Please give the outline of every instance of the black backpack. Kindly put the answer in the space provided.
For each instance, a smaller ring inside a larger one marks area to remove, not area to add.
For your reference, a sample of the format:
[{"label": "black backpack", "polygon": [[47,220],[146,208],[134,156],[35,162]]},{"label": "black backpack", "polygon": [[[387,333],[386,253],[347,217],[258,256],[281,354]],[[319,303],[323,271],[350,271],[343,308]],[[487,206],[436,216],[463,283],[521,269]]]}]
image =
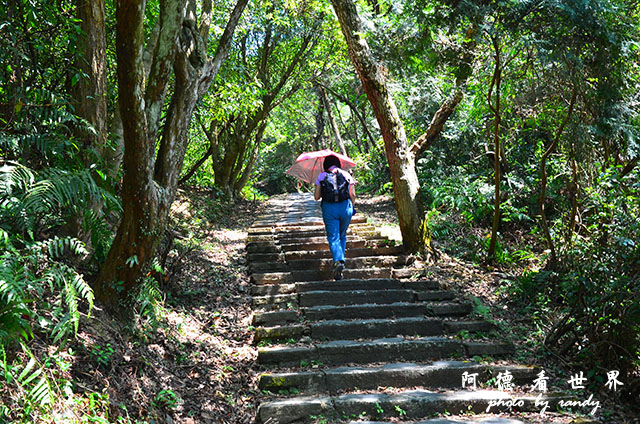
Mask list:
[{"label": "black backpack", "polygon": [[325,178],[320,182],[322,200],[332,203],[341,202],[350,198],[349,191],[349,183],[345,176],[339,171],[335,172],[328,172]]}]

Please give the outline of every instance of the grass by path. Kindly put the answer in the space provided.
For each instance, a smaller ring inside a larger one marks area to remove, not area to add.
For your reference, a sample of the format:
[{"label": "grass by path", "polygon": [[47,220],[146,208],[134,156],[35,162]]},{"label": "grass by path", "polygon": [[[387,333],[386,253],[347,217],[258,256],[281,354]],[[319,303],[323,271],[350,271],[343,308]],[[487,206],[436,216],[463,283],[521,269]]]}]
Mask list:
[{"label": "grass by path", "polygon": [[242,202],[231,206],[212,201],[210,191],[182,191],[173,207],[170,229],[174,241],[160,248],[166,255],[165,274],[156,276],[160,284],[147,287],[135,304],[135,325],[126,328],[95,306],[91,317],[83,316],[77,339],[60,349],[37,336],[29,342],[29,348],[40,363],[54,362],[45,368],[56,394],[47,408],[28,410],[24,391],[17,385],[0,386],[0,407],[5,406],[11,422],[98,423],[251,423],[255,415],[256,400],[254,363],[256,352],[252,344],[251,315],[245,252],[246,229],[255,218],[262,206],[259,202]]}]

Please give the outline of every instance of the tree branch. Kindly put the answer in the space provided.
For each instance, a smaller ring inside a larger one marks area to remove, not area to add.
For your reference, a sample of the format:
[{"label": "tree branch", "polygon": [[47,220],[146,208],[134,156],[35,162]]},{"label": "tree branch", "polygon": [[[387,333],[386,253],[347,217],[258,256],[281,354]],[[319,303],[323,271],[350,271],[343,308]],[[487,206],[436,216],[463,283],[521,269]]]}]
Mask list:
[{"label": "tree branch", "polygon": [[455,111],[457,106],[462,99],[463,95],[463,90],[459,87],[457,87],[449,98],[446,99],[439,109],[434,115],[426,132],[419,137],[411,146],[409,150],[416,160],[427,150],[440,135],[445,124],[449,118]]},{"label": "tree branch", "polygon": [[228,55],[234,32],[237,25],[249,0],[238,0],[230,16],[217,48],[214,58],[205,64],[198,85],[198,99],[201,99],[208,90],[219,70],[223,62]]}]

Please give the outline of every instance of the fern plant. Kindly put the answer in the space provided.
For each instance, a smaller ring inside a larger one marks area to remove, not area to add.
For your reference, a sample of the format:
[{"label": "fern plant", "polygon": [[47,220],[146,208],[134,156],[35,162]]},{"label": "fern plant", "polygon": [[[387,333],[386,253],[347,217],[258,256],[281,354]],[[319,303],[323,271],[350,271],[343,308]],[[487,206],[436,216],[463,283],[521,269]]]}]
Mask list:
[{"label": "fern plant", "polygon": [[22,349],[24,353],[24,360],[28,359],[25,365],[21,360],[9,361],[4,347],[0,345],[0,371],[4,380],[9,384],[15,386],[22,395],[22,408],[19,412],[23,419],[27,419],[36,410],[44,408],[51,403],[55,394],[51,382],[42,365],[24,343],[21,343]]},{"label": "fern plant", "polygon": [[[104,202],[107,210],[121,211],[119,200],[111,193],[97,184],[94,179],[90,169],[85,169],[74,171],[50,168],[39,174],[20,164],[13,162],[9,162],[0,168],[0,218],[9,226],[5,229],[27,237],[32,240],[36,238],[37,229],[59,225],[65,222],[64,217],[75,211],[87,210],[86,205],[90,200]],[[89,226],[96,228],[96,234],[106,235],[93,211],[94,216],[87,214]]]},{"label": "fern plant", "polygon": [[[55,385],[47,375],[45,367],[28,348],[27,343],[36,332],[42,337],[49,338],[53,344],[63,345],[68,339],[77,333],[80,317],[81,303],[86,302],[90,314],[95,296],[82,275],[62,261],[65,256],[87,254],[83,243],[76,239],[55,237],[44,241],[25,243],[25,247],[19,249],[13,246],[11,239],[4,239],[4,250],[0,255],[0,379],[15,392],[20,393],[21,399],[20,418],[31,423],[34,414],[46,409],[57,392]],[[14,352],[9,360],[6,349]],[[20,353],[15,353],[17,346]]]}]

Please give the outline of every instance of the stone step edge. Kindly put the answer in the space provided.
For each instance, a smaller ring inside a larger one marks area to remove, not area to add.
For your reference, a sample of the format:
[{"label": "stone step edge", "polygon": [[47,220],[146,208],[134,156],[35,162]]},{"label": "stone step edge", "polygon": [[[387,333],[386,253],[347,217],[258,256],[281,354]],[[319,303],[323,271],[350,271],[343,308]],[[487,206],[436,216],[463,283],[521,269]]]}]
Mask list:
[{"label": "stone step edge", "polygon": [[[284,272],[289,271],[293,272],[300,271],[330,271],[333,266],[333,262],[332,258],[314,258],[310,259],[299,259],[283,261],[251,262],[249,266],[250,273]],[[415,260],[411,255],[401,254],[399,255],[374,255],[354,257],[347,257],[345,262],[346,270],[356,270],[367,267],[372,268],[400,268],[410,265]]]},{"label": "stone step edge", "polygon": [[508,412],[540,412],[545,403],[549,411],[554,411],[561,400],[569,400],[569,396],[559,395],[532,395],[516,396],[505,392],[488,390],[447,392],[438,393],[422,390],[414,390],[391,395],[371,393],[363,394],[348,394],[335,396],[300,397],[261,403],[257,415],[261,423],[274,422],[282,424],[294,422],[312,422],[313,418],[321,415],[329,419],[336,418],[386,418],[421,419],[444,413],[461,414]]},{"label": "stone step edge", "polygon": [[433,359],[456,358],[472,358],[478,356],[501,356],[513,354],[514,348],[512,344],[498,341],[488,342],[465,341],[444,337],[425,337],[414,339],[397,337],[393,338],[371,339],[365,341],[347,340],[337,340],[305,346],[286,347],[282,346],[258,348],[258,356],[257,361],[259,365],[284,367],[289,366],[298,366],[302,361],[319,364],[362,364],[370,362],[401,362]]},{"label": "stone step edge", "polygon": [[[404,363],[391,363],[380,366],[339,367],[315,370],[298,370],[271,372],[262,373],[258,379],[258,388],[278,394],[282,392],[317,393],[323,392],[334,394],[340,391],[351,390],[370,390],[382,387],[398,388],[407,386],[414,387],[419,386],[433,388],[464,388],[462,378],[464,373],[471,375],[477,386],[484,384],[492,377],[509,370],[514,382],[519,385],[531,383],[538,372],[538,368],[511,364],[506,365],[486,364],[473,361],[436,361],[428,364]],[[398,382],[404,386],[397,386]]]},{"label": "stone step edge", "polygon": [[[421,334],[423,336],[434,336],[438,335],[451,336],[458,334],[463,330],[470,334],[490,332],[496,327],[488,321],[470,320],[446,320],[441,318],[422,316],[417,317],[382,318],[364,319],[334,319],[302,324],[279,325],[267,327],[259,326],[255,328],[253,342],[258,343],[264,340],[275,341],[308,336],[316,340],[334,340],[342,338],[336,336],[348,331],[352,337],[357,339],[369,337],[362,333],[375,331],[378,337],[388,336]],[[382,327],[382,329],[372,329],[372,327]],[[383,333],[383,329],[387,329],[388,333]]]},{"label": "stone step edge", "polygon": [[[273,222],[271,217],[265,216],[258,216],[253,224],[248,228],[278,228],[285,227],[293,225],[304,226],[319,225],[323,225],[322,216],[314,217],[313,221],[298,221],[294,224],[290,221]],[[356,216],[352,218],[351,223],[356,224],[362,223],[366,223],[368,221],[364,216]]]},{"label": "stone step edge", "polygon": [[[285,233],[290,234],[320,231],[325,231],[324,223],[320,222],[309,225],[292,225],[276,227],[250,227],[246,230],[248,235],[268,235],[270,234],[277,235]],[[365,222],[359,222],[355,223],[351,223],[349,227],[350,231],[361,229],[376,229],[375,225]]]},{"label": "stone step edge", "polygon": [[[276,284],[302,282],[331,281],[332,273],[330,269],[326,270],[296,270],[280,272],[255,272],[250,274],[250,283],[255,285]],[[396,268],[390,267],[379,268],[375,267],[348,269],[343,270],[346,279],[358,279],[362,280],[377,279],[391,279],[416,281],[416,278],[422,278],[421,272],[424,270],[408,268],[400,266]],[[371,274],[371,277],[364,277]]]},{"label": "stone step edge", "polygon": [[[253,285],[251,288],[252,294],[256,295],[279,294],[287,294],[302,293],[316,291],[341,291],[370,289],[385,290],[391,289],[400,290],[412,290],[418,292],[439,290],[442,288],[440,283],[435,280],[426,280],[406,281],[390,278],[378,278],[365,279],[347,278],[338,281],[334,280],[305,281],[275,284],[269,284]],[[283,276],[275,276],[279,278]]]},{"label": "stone step edge", "polygon": [[[444,318],[460,317],[460,313],[449,314],[444,310],[435,310],[427,308],[427,304],[432,307],[433,303],[399,302],[384,304],[365,303],[356,305],[328,306],[316,306],[291,309],[261,310],[254,308],[252,323],[253,327],[262,326],[274,326],[311,320],[315,322],[319,322],[331,319],[344,319],[348,320],[386,318],[397,318],[417,316],[432,316]],[[288,298],[281,298],[280,305],[287,303]],[[448,299],[443,299],[445,305]],[[344,314],[336,316],[337,312]],[[290,305],[294,307],[293,300]],[[279,304],[271,304],[275,307]]]},{"label": "stone step edge", "polygon": [[[421,304],[425,305],[425,314],[433,316],[441,315],[443,309],[458,309],[458,315],[468,315],[473,309],[471,302],[461,302],[446,298],[439,301],[438,299],[432,300],[427,298],[419,292],[411,290],[395,289],[387,289],[385,290],[359,290],[331,291],[321,290],[298,293],[268,295],[264,296],[252,296],[252,306],[290,303],[294,307],[304,307],[311,308],[323,306],[337,307],[358,306],[365,304],[386,305],[399,302]],[[443,312],[454,314],[451,310]]]}]

